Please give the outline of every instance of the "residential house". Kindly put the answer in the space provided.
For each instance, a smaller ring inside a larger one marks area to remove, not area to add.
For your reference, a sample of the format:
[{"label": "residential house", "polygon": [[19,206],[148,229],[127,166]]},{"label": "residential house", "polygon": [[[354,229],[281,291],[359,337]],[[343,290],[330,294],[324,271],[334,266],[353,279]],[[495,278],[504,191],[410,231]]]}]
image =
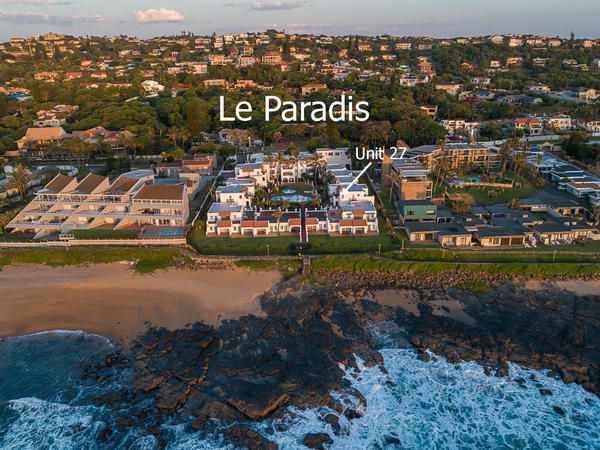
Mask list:
[{"label": "residential house", "polygon": [[440,82],[435,84],[435,89],[438,90],[442,90],[453,96],[457,96],[462,89],[463,85],[458,83],[450,82],[446,82],[442,83]]},{"label": "residential house", "polygon": [[327,90],[327,85],[323,84],[315,83],[310,83],[312,84],[307,84],[301,87],[301,93],[303,96],[306,95],[316,92],[322,92]]},{"label": "residential house", "polygon": [[272,65],[278,65],[282,63],[282,58],[279,52],[275,51],[268,51],[262,56],[261,60],[263,64]]},{"label": "residential house", "polygon": [[567,115],[554,115],[556,116],[551,116],[544,119],[545,124],[546,128],[551,130],[564,131],[568,131],[572,129],[573,125],[572,118]]},{"label": "residential house", "polygon": [[101,126],[99,126],[87,130],[79,131],[73,131],[72,136],[88,144],[96,144],[101,142],[110,145],[114,155],[124,152],[126,150],[125,145],[126,141],[133,139],[136,135],[127,130],[119,131],[110,131]]},{"label": "residential house", "polygon": [[16,141],[19,150],[30,155],[38,153],[41,155],[47,151],[53,143],[58,142],[68,136],[63,127],[28,128],[24,137]]},{"label": "residential house", "polygon": [[512,125],[516,130],[520,130],[531,136],[541,135],[543,131],[543,124],[539,119],[535,118],[530,118],[517,118],[512,121]]},{"label": "residential house", "polygon": [[579,87],[571,88],[573,87],[563,88],[562,92],[569,96],[584,100],[593,100],[597,98],[598,94],[596,90],[592,88],[583,87]]}]

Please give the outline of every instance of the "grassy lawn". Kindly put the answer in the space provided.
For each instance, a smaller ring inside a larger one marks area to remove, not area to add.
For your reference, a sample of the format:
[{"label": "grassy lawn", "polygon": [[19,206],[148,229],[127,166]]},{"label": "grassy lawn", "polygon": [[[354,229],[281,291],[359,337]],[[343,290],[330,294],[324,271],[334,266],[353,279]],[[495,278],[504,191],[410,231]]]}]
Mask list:
[{"label": "grassy lawn", "polygon": [[[251,237],[238,237],[234,238],[220,237],[199,237],[196,233],[195,237],[190,237],[190,243],[202,254],[214,255],[212,254],[243,256],[262,256],[267,255],[267,245],[269,255],[290,255],[290,245],[299,241],[298,236],[294,235],[255,238]],[[352,253],[373,253],[378,251],[381,243],[381,252],[395,249],[397,246],[388,235],[372,236],[343,236],[309,235],[310,248],[305,254],[329,254]]]},{"label": "grassy lawn", "polygon": [[71,234],[73,234],[76,239],[134,239],[138,237],[140,231],[134,230],[119,230],[97,229],[92,229],[90,230],[73,230]]},{"label": "grassy lawn", "polygon": [[518,188],[501,188],[481,186],[469,186],[462,188],[447,189],[449,194],[467,194],[472,197],[474,203],[479,205],[483,204],[500,203],[506,203],[513,199],[519,199],[527,197],[536,193],[539,189],[526,180],[522,179],[522,187]]},{"label": "grassy lawn", "polygon": [[282,236],[258,238],[248,237],[239,237],[235,238],[223,237],[206,237],[197,233],[190,234],[189,240],[192,245],[200,254],[213,255],[244,256],[263,256],[267,255],[267,245],[269,255],[290,255],[289,245],[299,241],[298,236]]},{"label": "grassy lawn", "polygon": [[237,267],[260,271],[263,270],[271,270],[275,269],[284,270],[291,270],[298,271],[302,267],[302,263],[301,259],[294,259],[291,258],[287,259],[263,260],[240,260],[233,262]]},{"label": "grassy lawn", "polygon": [[397,216],[398,212],[395,205],[393,201],[390,201],[390,188],[383,188],[380,192],[380,197],[384,208],[388,216]]},{"label": "grassy lawn", "polygon": [[312,262],[312,268],[316,270],[354,272],[410,272],[416,274],[441,274],[458,270],[491,273],[513,276],[527,276],[532,277],[549,275],[554,276],[567,276],[572,277],[600,273],[600,264],[556,263],[541,264],[537,263],[502,263],[494,264],[466,263],[432,262],[405,262],[385,260],[367,256],[355,257],[337,256],[329,256],[321,258],[315,258]]},{"label": "grassy lawn", "polygon": [[438,248],[406,248],[401,252],[393,252],[385,253],[386,257],[403,261],[438,261],[469,262],[504,262],[509,263],[518,262],[600,262],[600,252],[592,250],[584,251],[574,248],[563,248],[568,246],[550,246],[533,249],[497,250],[454,250]]},{"label": "grassy lawn", "polygon": [[113,263],[123,261],[134,261],[134,270],[139,273],[151,273],[157,270],[169,268],[181,253],[175,248],[156,248],[110,247],[103,248],[99,247],[82,247],[80,248],[58,248],[40,249],[36,248],[18,249],[0,249],[0,267],[13,264],[42,264],[55,267],[62,266],[92,264]]},{"label": "grassy lawn", "polygon": [[373,253],[378,251],[380,243],[382,252],[398,248],[398,246],[384,231],[377,236],[327,236],[323,235],[309,236],[309,241],[311,245],[307,253],[310,254],[328,254],[351,253]]},{"label": "grassy lawn", "polygon": [[[225,237],[206,237],[202,229],[196,227],[188,232],[188,241],[200,254],[238,256],[266,256],[268,244],[268,255],[290,255],[290,245],[299,242],[298,234],[267,237],[237,237],[233,238]],[[373,253],[378,252],[380,243],[382,252],[398,249],[398,246],[386,232],[382,231],[379,236],[343,236],[309,235],[310,248],[305,254],[332,254],[355,253]]]}]

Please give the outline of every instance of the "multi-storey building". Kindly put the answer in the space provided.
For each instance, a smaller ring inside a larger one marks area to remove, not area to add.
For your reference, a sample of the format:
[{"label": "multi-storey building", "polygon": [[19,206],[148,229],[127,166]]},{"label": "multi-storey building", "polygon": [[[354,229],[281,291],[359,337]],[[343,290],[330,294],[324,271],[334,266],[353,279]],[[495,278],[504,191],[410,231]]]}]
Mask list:
[{"label": "multi-storey building", "polygon": [[428,145],[412,148],[405,154],[404,158],[415,159],[424,163],[429,169],[433,169],[436,159],[443,157],[448,158],[451,162],[451,168],[456,169],[470,166],[488,168],[498,167],[500,163],[498,148],[494,147],[488,147],[478,144],[469,144],[461,143],[459,144],[447,144],[443,148],[439,145]]},{"label": "multi-storey building", "polygon": [[[370,195],[368,187],[363,184],[352,184],[354,179],[352,172],[343,164],[327,166],[327,171],[332,180],[328,187],[332,205],[327,208],[282,210],[278,209],[258,209],[252,206],[252,199],[257,187],[281,180],[285,183],[295,181],[299,170],[308,170],[307,160],[317,161],[318,155],[302,154],[296,158],[282,155],[274,158],[261,153],[251,156],[256,162],[237,165],[235,169],[236,178],[227,180],[225,185],[216,189],[216,202],[212,204],[207,216],[207,235],[242,236],[266,236],[284,233],[302,233],[303,223],[307,234],[316,233],[336,235],[349,234],[354,235],[379,233],[378,222],[374,196]],[[323,155],[329,150],[331,158],[347,157],[347,149],[321,149]],[[295,171],[288,174],[288,170]]]},{"label": "multi-storey building", "polygon": [[421,200],[430,199],[432,196],[432,180],[428,177],[429,169],[424,164],[415,160],[403,159],[393,161],[391,168],[393,176],[395,175],[395,181],[392,188],[397,198],[401,201]]},{"label": "multi-storey building", "polygon": [[153,184],[154,176],[152,171],[140,170],[122,174],[112,182],[106,177],[93,174],[89,174],[79,182],[77,178],[59,174],[35,194],[35,198],[6,226],[20,232],[33,232],[36,239],[54,233],[67,233],[73,230],[85,230],[98,228],[111,230],[130,229],[142,230],[145,226],[172,227],[185,227],[189,214],[186,184],[162,185]]}]

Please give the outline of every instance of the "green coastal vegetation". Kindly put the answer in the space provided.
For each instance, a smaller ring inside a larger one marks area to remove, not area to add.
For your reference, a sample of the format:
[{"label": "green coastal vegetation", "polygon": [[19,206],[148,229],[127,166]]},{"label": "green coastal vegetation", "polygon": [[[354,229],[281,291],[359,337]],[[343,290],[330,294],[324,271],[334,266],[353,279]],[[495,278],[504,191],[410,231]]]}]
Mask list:
[{"label": "green coastal vegetation", "polygon": [[458,271],[462,271],[490,273],[513,276],[527,276],[531,277],[548,276],[564,276],[575,277],[590,274],[600,273],[600,263],[589,264],[571,263],[548,263],[544,264],[534,263],[459,263],[437,262],[408,262],[396,261],[368,256],[357,257],[335,256],[312,259],[312,268],[315,270],[352,272],[409,272],[419,275],[441,274]]},{"label": "green coastal vegetation", "polygon": [[132,269],[141,274],[148,274],[172,266],[177,258],[182,258],[181,250],[174,248],[150,248],[116,247],[105,248],[93,247],[79,247],[77,248],[50,248],[0,249],[0,269],[4,266],[19,264],[42,264],[54,267],[115,263],[125,261],[133,262]]},{"label": "green coastal vegetation", "polygon": [[[253,256],[264,256],[275,255],[282,256],[294,254],[291,249],[292,245],[298,242],[298,235],[286,235],[256,238],[252,237],[206,237],[201,222],[188,233],[188,242],[195,250],[204,255]],[[378,236],[362,236],[358,238],[354,236],[347,236],[309,235],[310,248],[304,253],[316,255],[329,254],[374,253],[381,251],[390,251],[398,248],[398,244],[383,230]]]}]

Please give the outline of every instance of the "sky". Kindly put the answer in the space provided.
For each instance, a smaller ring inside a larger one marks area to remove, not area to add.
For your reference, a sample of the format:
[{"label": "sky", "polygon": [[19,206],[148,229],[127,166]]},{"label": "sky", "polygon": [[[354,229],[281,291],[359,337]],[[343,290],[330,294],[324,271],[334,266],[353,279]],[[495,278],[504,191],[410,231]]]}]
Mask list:
[{"label": "sky", "polygon": [[444,37],[521,33],[566,37],[573,31],[576,37],[600,38],[600,0],[339,0],[86,0],[0,0],[0,41],[5,41],[12,37],[22,37],[54,32],[79,36],[124,34],[144,38],[176,34],[182,31],[188,31],[198,35],[248,31],[262,31],[272,28],[289,32],[340,35],[350,34],[369,35],[391,34],[401,36],[410,35]]}]

